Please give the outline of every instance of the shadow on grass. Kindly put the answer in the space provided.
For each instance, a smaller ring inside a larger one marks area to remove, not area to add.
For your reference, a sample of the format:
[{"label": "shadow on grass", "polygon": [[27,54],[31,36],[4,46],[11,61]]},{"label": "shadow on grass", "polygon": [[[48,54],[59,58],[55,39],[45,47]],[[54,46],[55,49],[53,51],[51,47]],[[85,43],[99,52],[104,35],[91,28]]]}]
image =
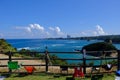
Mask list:
[{"label": "shadow on grass", "polygon": [[66,80],[74,80],[73,77],[66,77]]},{"label": "shadow on grass", "polygon": [[91,80],[102,80],[103,76],[104,75],[93,75],[91,78]]},{"label": "shadow on grass", "polygon": [[11,74],[5,73],[4,74],[0,74],[1,76],[5,76],[6,78],[11,76],[9,75]]},{"label": "shadow on grass", "polygon": [[20,73],[13,77],[24,77],[28,75],[28,73],[24,72],[25,73]]}]

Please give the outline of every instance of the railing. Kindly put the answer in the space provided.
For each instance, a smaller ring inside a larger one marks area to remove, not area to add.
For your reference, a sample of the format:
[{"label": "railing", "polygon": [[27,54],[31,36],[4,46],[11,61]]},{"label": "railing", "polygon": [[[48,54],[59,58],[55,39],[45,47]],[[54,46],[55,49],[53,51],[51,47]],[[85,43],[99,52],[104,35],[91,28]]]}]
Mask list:
[{"label": "railing", "polygon": [[[117,64],[113,64],[116,66],[117,66],[117,70],[120,70],[120,50],[116,51],[118,54],[118,56],[113,58],[114,57],[108,57],[110,58],[105,57],[107,58],[103,57],[91,58],[86,58],[86,54],[89,53],[89,54],[92,53],[99,53],[97,52],[101,53],[112,52],[110,51],[86,51],[80,52],[82,51],[76,52],[50,52],[46,50],[45,52],[34,52],[36,53],[40,53],[44,55],[45,55],[44,61],[45,59],[45,64],[41,64],[41,65],[40,64],[30,65],[23,65],[21,66],[45,66],[45,72],[49,72],[48,71],[49,66],[60,66],[75,67],[79,67],[79,66],[83,67],[83,71],[85,75],[86,73],[86,68],[89,67],[99,67],[103,66],[101,64],[99,65],[87,65],[86,61],[89,60],[108,60],[112,59],[113,60],[117,60]],[[63,65],[55,64],[49,65],[49,58],[47,57],[51,54],[57,54],[55,55],[60,54],[83,54],[82,58],[78,59],[80,58],[75,59],[77,58],[65,58],[51,59],[50,57],[50,60],[75,60],[76,61],[77,60],[82,61],[82,65]],[[33,58],[35,57],[27,58],[12,58],[12,54],[17,53],[15,52],[9,52],[8,57],[9,58],[0,58],[0,61],[5,60],[11,61],[14,60],[43,60],[43,58]],[[0,65],[0,67],[7,67],[7,65]],[[9,73],[12,73],[12,71],[13,70],[9,69]],[[34,53],[33,51],[32,53]]]}]

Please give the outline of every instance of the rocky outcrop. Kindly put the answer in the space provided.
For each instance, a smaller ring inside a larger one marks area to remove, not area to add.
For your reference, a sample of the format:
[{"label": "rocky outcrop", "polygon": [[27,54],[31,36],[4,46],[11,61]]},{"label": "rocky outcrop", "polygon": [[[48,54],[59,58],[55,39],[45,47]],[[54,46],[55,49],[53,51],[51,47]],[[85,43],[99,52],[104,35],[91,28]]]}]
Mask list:
[{"label": "rocky outcrop", "polygon": [[[109,43],[103,42],[99,42],[91,44],[90,44],[83,47],[82,50],[85,49],[87,51],[99,51],[95,53],[92,52],[87,54],[90,55],[98,57],[105,55],[106,56],[117,56],[117,51],[116,53],[117,48],[113,45]],[[106,51],[107,51],[107,52],[106,53]]]}]

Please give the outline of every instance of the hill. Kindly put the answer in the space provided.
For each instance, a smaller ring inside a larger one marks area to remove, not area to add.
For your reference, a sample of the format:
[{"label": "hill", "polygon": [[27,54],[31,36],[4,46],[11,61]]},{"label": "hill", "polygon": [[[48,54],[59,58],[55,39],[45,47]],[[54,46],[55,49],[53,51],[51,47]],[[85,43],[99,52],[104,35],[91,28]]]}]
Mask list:
[{"label": "hill", "polygon": [[2,39],[0,39],[0,52],[2,53],[6,53],[10,51],[14,52],[17,51],[16,48],[12,47],[11,44],[9,44],[6,40]]},{"label": "hill", "polygon": [[[93,43],[85,46],[81,49],[83,50],[84,49],[87,51],[114,51],[118,49],[110,43],[104,42],[96,42],[98,43]],[[100,54],[96,53],[91,53],[88,55],[96,56],[98,57],[103,55],[99,53]],[[106,55],[107,56],[113,55],[113,53],[111,52],[107,52]]]}]

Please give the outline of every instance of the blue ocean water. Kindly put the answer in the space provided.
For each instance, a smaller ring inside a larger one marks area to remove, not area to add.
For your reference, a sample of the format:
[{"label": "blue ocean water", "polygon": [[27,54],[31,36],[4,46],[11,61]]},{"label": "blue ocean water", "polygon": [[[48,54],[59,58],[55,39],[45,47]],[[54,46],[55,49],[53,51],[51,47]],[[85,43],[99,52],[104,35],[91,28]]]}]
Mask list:
[{"label": "blue ocean water", "polygon": [[[54,40],[38,39],[7,39],[7,42],[11,44],[11,45],[19,50],[25,48],[23,49],[28,49],[41,52],[45,51],[45,47],[47,46],[49,52],[74,52],[74,49],[81,50],[83,46],[93,43],[98,42],[102,42],[99,40],[89,40],[91,41],[83,40]],[[69,54],[57,54],[58,57],[63,58],[75,58],[80,59],[84,56],[81,54],[71,54],[67,53]],[[113,44],[119,49],[120,49],[120,44]],[[81,61],[75,61],[71,60],[73,61],[67,61],[70,63],[79,62]],[[101,62],[100,61],[94,61],[96,65],[97,64]],[[90,58],[91,57],[93,56],[86,56]],[[88,63],[91,61],[87,61]]]},{"label": "blue ocean water", "polygon": [[67,52],[72,51],[75,49],[79,49],[79,50],[84,46],[88,44],[98,42],[98,40],[93,40],[89,41],[85,40],[47,40],[43,39],[45,40],[41,39],[7,39],[7,43],[8,42],[14,47],[15,47],[19,50],[23,48],[33,50],[40,51],[44,51],[46,46],[47,46],[49,51],[58,51],[56,52],[62,51],[60,52],[65,51],[69,51]]}]

